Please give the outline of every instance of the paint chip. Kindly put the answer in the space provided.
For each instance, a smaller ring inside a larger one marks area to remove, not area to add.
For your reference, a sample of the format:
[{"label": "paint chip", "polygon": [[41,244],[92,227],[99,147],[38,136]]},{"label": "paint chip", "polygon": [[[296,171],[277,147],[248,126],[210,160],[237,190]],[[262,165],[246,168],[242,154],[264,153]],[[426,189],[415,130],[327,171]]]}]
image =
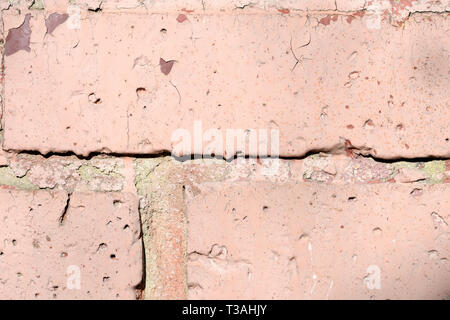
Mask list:
[{"label": "paint chip", "polygon": [[172,60],[166,61],[162,58],[160,58],[160,67],[161,71],[163,74],[168,75],[170,73],[175,61],[176,60]]},{"label": "paint chip", "polygon": [[64,23],[68,18],[69,16],[68,14],[64,14],[52,13],[45,20],[45,24],[47,29],[47,33],[50,34],[60,25]]},{"label": "paint chip", "polygon": [[26,14],[24,21],[20,27],[16,28],[10,29],[6,38],[5,47],[5,55],[8,56],[13,54],[21,50],[26,50],[24,51],[31,52],[30,43],[31,32],[30,23],[31,14]]}]

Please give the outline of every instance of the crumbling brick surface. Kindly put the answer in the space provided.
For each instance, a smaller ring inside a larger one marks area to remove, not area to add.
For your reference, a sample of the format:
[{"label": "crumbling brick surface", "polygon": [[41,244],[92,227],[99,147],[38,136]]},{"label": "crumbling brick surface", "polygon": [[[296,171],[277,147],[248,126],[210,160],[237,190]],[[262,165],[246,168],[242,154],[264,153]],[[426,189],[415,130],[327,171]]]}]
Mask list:
[{"label": "crumbling brick surface", "polygon": [[[327,299],[448,299],[450,295],[449,240],[450,133],[449,128],[449,1],[419,0],[329,0],[315,1],[277,0],[233,1],[192,0],[188,1],[136,0],[1,0],[0,137],[0,299],[248,299],[252,298]],[[231,128],[239,135],[229,143],[227,134]]]}]

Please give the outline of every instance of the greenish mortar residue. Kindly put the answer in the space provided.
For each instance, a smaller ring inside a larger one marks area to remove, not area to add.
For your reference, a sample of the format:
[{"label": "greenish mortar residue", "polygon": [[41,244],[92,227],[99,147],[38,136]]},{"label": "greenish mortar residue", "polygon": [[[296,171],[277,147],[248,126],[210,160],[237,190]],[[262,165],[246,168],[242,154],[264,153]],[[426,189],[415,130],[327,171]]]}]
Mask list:
[{"label": "greenish mortar residue", "polygon": [[441,160],[432,160],[434,161],[422,162],[410,162],[402,161],[391,164],[393,178],[396,175],[399,169],[404,168],[416,170],[422,172],[426,178],[425,183],[434,184],[443,182],[445,177],[445,169],[446,171],[445,161]]},{"label": "greenish mortar residue", "polygon": [[432,161],[425,163],[423,169],[422,169],[429,178],[430,179],[430,183],[441,183],[444,181],[446,168],[445,161]]},{"label": "greenish mortar residue", "polygon": [[135,159],[135,184],[138,194],[142,196],[146,196],[146,190],[151,183],[152,179],[151,173],[155,170],[154,169],[163,161],[158,159]]},{"label": "greenish mortar residue", "polygon": [[92,165],[88,164],[85,164],[81,166],[76,170],[82,179],[88,182],[91,182],[94,177],[103,176],[103,177],[124,178],[123,175],[120,174],[114,171],[106,171]]},{"label": "greenish mortar residue", "polygon": [[33,1],[33,2],[29,8],[31,10],[44,10],[45,8],[43,0],[37,0]]},{"label": "greenish mortar residue", "polygon": [[418,167],[418,163],[414,162],[400,161],[391,164],[394,169],[408,168],[409,169],[416,169]]},{"label": "greenish mortar residue", "polygon": [[[159,275],[159,271],[157,267],[157,255],[153,251],[149,249],[153,244],[150,229],[151,225],[149,221],[149,201],[146,197],[150,196],[153,182],[155,178],[153,174],[156,168],[160,165],[163,160],[159,159],[134,159],[135,179],[135,184],[138,195],[142,198],[139,207],[141,219],[143,235],[144,250],[146,270],[146,276],[145,285],[146,291],[145,295],[146,299],[154,296],[151,292],[157,292],[158,279]],[[153,197],[157,197],[156,193]]]},{"label": "greenish mortar residue", "polygon": [[39,187],[33,184],[26,176],[22,177],[17,177],[14,173],[11,168],[7,167],[0,167],[0,185],[9,186],[11,186],[19,189],[28,190],[34,190],[39,189]]}]

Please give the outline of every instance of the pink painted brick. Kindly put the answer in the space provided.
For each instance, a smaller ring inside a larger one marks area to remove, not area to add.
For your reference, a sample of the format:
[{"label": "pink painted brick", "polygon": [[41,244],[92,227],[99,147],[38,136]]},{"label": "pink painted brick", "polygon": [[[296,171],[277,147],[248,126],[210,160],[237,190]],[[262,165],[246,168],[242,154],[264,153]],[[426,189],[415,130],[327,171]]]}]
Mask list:
[{"label": "pink painted brick", "polygon": [[[76,2],[80,7],[94,9],[100,7],[106,11],[116,11],[125,9],[137,11],[154,12],[172,12],[176,11],[195,12],[229,12],[240,8],[249,11],[256,11],[276,9],[303,10],[333,10],[336,8],[334,0],[274,0],[255,0],[251,1],[237,0],[191,0],[187,1],[167,0],[109,0],[99,1],[101,0],[83,0]],[[67,4],[57,0],[45,0],[47,10],[66,10]]]},{"label": "pink painted brick", "polygon": [[[136,196],[130,194],[104,193],[75,193],[71,196],[68,208],[61,223],[60,220],[68,199],[65,192],[1,190],[0,195],[0,299],[136,299],[136,287],[142,281],[142,248]],[[78,290],[76,279],[79,270],[80,285]]]},{"label": "pink painted brick", "polygon": [[[395,27],[383,20],[380,30],[371,29],[365,17],[350,21],[344,16],[301,16],[293,14],[268,13],[246,14],[235,11],[231,14],[186,14],[187,21],[177,22],[177,14],[129,14],[85,13],[79,30],[68,29],[67,22],[57,27],[50,35],[46,33],[43,13],[33,10],[31,20],[31,52],[21,51],[5,57],[6,73],[4,121],[6,150],[71,151],[85,155],[95,151],[125,153],[153,153],[173,148],[171,137],[175,129],[184,128],[192,133],[194,120],[202,120],[203,130],[211,128],[236,128],[245,129],[276,128],[280,130],[280,154],[287,156],[300,156],[311,150],[336,150],[346,138],[356,148],[364,148],[374,155],[385,158],[430,156],[450,157],[448,120],[450,116],[448,90],[448,55],[445,50],[450,44],[442,30],[448,28],[449,20],[440,14],[427,17],[414,16],[404,28]],[[5,13],[5,32],[20,25],[24,20],[24,15],[17,16],[14,11]],[[161,57],[166,61],[175,60],[173,67],[168,75],[163,74],[159,65]],[[299,64],[291,51],[291,45]]]},{"label": "pink painted brick", "polygon": [[[448,226],[450,203],[448,197],[449,188],[446,184],[430,186],[389,184],[377,185],[336,185],[330,184],[249,182],[242,181],[233,183],[202,184],[196,196],[188,194],[186,207],[188,222],[188,252],[187,273],[189,299],[407,299],[411,298],[440,299],[448,298],[450,293],[448,286],[450,279],[449,263],[450,247]],[[420,187],[421,194],[411,194]]]}]

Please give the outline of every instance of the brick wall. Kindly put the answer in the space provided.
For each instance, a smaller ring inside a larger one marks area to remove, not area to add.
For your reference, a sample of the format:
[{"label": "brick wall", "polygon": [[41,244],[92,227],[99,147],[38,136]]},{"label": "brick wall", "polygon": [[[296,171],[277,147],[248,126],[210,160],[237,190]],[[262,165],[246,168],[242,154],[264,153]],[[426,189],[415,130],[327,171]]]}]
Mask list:
[{"label": "brick wall", "polygon": [[449,2],[424,0],[327,1],[262,0],[252,1],[190,1],[106,0],[102,1],[0,0],[2,37],[0,195],[0,299],[275,299],[404,299],[413,298],[444,299],[450,297],[449,194],[450,168],[449,46]]}]

